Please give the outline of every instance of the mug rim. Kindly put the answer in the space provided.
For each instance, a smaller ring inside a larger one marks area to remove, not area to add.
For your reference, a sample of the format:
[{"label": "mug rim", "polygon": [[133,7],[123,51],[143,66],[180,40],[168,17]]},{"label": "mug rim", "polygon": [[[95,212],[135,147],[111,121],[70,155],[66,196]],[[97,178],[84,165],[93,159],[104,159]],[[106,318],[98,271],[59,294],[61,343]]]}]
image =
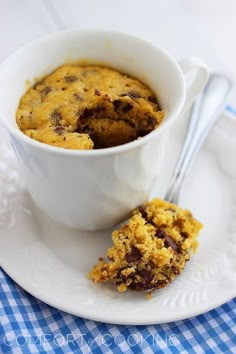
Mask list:
[{"label": "mug rim", "polygon": [[112,147],[97,149],[86,150],[72,149],[64,149],[66,148],[50,145],[36,140],[27,136],[19,129],[8,122],[8,120],[0,115],[0,122],[4,128],[5,128],[14,136],[25,143],[30,145],[34,148],[47,152],[55,154],[73,156],[87,156],[89,157],[110,155],[123,152],[124,151],[128,151],[144,144],[156,136],[160,135],[164,131],[168,129],[171,124],[176,120],[184,105],[186,94],[186,85],[183,72],[175,59],[163,48],[157,45],[151,41],[139,36],[127,32],[95,28],[85,29],[70,29],[57,31],[38,37],[19,46],[14,50],[0,63],[0,67],[7,65],[9,59],[24,48],[34,43],[51,40],[64,34],[68,33],[81,34],[81,33],[90,34],[98,33],[102,35],[110,35],[112,34],[125,36],[138,41],[142,42],[156,50],[162,52],[170,61],[182,79],[183,91],[178,103],[172,112],[168,116],[168,120],[164,120],[157,129],[152,131],[143,137],[124,144]]}]

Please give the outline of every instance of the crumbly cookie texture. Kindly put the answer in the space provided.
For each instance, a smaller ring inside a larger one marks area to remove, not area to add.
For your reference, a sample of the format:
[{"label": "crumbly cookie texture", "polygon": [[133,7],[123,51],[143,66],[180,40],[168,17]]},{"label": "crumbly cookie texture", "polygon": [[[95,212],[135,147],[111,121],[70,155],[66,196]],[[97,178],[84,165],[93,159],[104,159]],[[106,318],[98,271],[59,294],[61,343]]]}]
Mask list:
[{"label": "crumbly cookie texture", "polygon": [[145,85],[139,81],[110,68],[99,66],[64,65],[54,71],[28,90],[21,99],[16,114],[16,120],[19,127],[26,135],[41,142],[69,149],[92,149],[103,148],[120,145],[134,140],[147,134],[158,127],[164,118],[164,112],[160,110],[154,93]]},{"label": "crumbly cookie texture", "polygon": [[193,217],[190,211],[180,208],[175,205],[159,199],[155,199],[134,210],[134,211],[127,224],[123,225],[112,233],[113,247],[109,248],[107,252],[108,261],[101,259],[97,265],[95,265],[89,274],[89,278],[97,283],[111,281],[117,285],[118,291],[123,292],[128,289],[136,291],[147,290],[151,291],[155,289],[163,288],[174,280],[183,270],[187,261],[189,260],[191,251],[196,251],[198,243],[196,238],[203,225]]}]

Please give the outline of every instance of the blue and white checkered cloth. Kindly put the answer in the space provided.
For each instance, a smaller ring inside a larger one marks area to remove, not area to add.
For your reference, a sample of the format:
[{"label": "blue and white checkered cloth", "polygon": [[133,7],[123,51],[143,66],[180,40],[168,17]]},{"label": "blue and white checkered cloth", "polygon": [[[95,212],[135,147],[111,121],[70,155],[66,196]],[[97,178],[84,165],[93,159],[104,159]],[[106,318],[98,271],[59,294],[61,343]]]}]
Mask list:
[{"label": "blue and white checkered cloth", "polygon": [[11,280],[4,271],[0,269],[0,353],[45,353],[49,354],[72,353],[91,353],[98,354],[105,353],[109,354],[136,353],[150,354],[155,353],[195,353],[200,354],[236,353],[236,298],[220,307],[209,312],[190,319],[161,325],[139,326],[128,326],[114,325],[96,322],[77,317],[58,310],[38,300],[26,292]]},{"label": "blue and white checkered cloth", "polygon": [[[185,354],[194,353],[201,354],[236,353],[236,298],[225,304],[207,313],[182,321],[173,322],[168,324],[144,326],[128,326],[114,325],[96,322],[77,317],[58,310],[36,299],[21,288],[0,268],[0,353],[45,353],[49,354],[72,353],[92,353],[96,354],[109,353],[142,353],[146,354],[157,353],[178,353]],[[230,106],[226,109],[236,116],[236,111]]]}]

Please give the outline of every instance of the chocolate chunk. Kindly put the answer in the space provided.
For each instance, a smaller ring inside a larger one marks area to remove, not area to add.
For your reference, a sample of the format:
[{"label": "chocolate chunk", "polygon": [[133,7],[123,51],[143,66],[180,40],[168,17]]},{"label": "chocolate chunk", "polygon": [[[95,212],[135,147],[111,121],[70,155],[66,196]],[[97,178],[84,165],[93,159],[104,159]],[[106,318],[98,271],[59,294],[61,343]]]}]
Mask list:
[{"label": "chocolate chunk", "polygon": [[78,78],[76,76],[72,75],[67,75],[69,76],[65,76],[64,79],[67,83],[71,83],[75,81],[77,81]]},{"label": "chocolate chunk", "polygon": [[124,119],[123,121],[125,121],[131,128],[135,128],[135,123],[130,120],[128,120]]},{"label": "chocolate chunk", "polygon": [[122,274],[122,271],[127,268],[122,268],[117,272],[115,282],[117,284],[123,284],[121,283],[127,284],[128,282],[128,288],[133,291],[152,290],[162,288],[166,286],[166,285],[171,281],[166,279],[164,280],[155,280],[151,265],[152,264],[147,264],[145,268],[146,269],[138,269],[138,268],[133,272],[128,275],[126,275]]},{"label": "chocolate chunk", "polygon": [[156,104],[157,104],[157,100],[155,96],[153,95],[152,95],[148,97],[148,100],[153,103]]},{"label": "chocolate chunk", "polygon": [[133,278],[131,284],[127,287],[131,290],[139,291],[146,290],[157,289],[165,287],[168,283],[170,281],[166,280],[158,280],[154,281],[154,275],[152,271],[148,266],[147,269],[136,270],[135,273],[131,273],[129,277],[129,278]]},{"label": "chocolate chunk", "polygon": [[116,112],[120,107],[121,105],[121,101],[119,100],[115,100],[114,102],[113,100],[113,105]]},{"label": "chocolate chunk", "polygon": [[157,124],[156,120],[154,119],[156,118],[154,118],[150,116],[149,116],[147,120],[147,124],[152,126],[153,127]]},{"label": "chocolate chunk", "polygon": [[160,228],[156,230],[156,232],[155,236],[162,239],[166,237],[167,236],[168,237],[166,234],[165,230],[161,228]]},{"label": "chocolate chunk", "polygon": [[179,227],[181,229],[182,229],[184,224],[184,220],[180,218],[178,219],[176,219],[173,223],[173,225]]},{"label": "chocolate chunk", "polygon": [[174,274],[176,275],[180,274],[180,272],[176,267],[172,266],[171,268]]},{"label": "chocolate chunk", "polygon": [[63,135],[63,134],[65,131],[62,126],[59,125],[55,127],[54,130],[58,135]]},{"label": "chocolate chunk", "polygon": [[142,96],[139,92],[135,91],[130,91],[129,93],[128,91],[128,96],[132,99],[142,98]]},{"label": "chocolate chunk", "polygon": [[137,133],[137,137],[142,137],[148,134],[149,132],[147,130],[143,129],[138,129]]},{"label": "chocolate chunk", "polygon": [[[89,124],[89,120],[91,119],[98,118],[94,116],[104,111],[105,108],[101,105],[96,106],[98,107],[92,108],[85,108],[83,112],[79,117],[77,121],[77,132],[82,132],[81,129],[85,128],[83,127]],[[84,129],[83,132],[85,132]],[[79,113],[80,115],[80,112]]]},{"label": "chocolate chunk", "polygon": [[137,262],[141,260],[142,256],[142,255],[139,249],[134,246],[133,246],[130,253],[125,255],[127,256],[125,257],[127,262],[130,263]]},{"label": "chocolate chunk", "polygon": [[49,86],[45,86],[41,91],[42,94],[46,96],[48,93],[52,91],[52,88]]},{"label": "chocolate chunk", "polygon": [[51,113],[51,120],[52,120],[54,124],[58,125],[60,121],[62,118],[61,114],[59,112],[55,111]]},{"label": "chocolate chunk", "polygon": [[189,238],[188,237],[188,233],[186,232],[180,232],[181,235],[183,239]]},{"label": "chocolate chunk", "polygon": [[138,209],[141,214],[143,218],[144,220],[145,218],[146,223],[148,223],[154,226],[156,226],[152,220],[153,219],[149,218],[145,207],[144,206],[140,206]]},{"label": "chocolate chunk", "polygon": [[99,96],[101,96],[101,92],[96,88],[95,87],[95,91],[94,95]]},{"label": "chocolate chunk", "polygon": [[85,108],[83,112],[83,114],[82,114],[80,119],[89,117],[93,116],[96,112],[96,109],[94,108],[88,109],[90,108]]},{"label": "chocolate chunk", "polygon": [[176,252],[180,252],[180,248],[179,246],[173,238],[167,235],[166,234],[164,241],[165,248],[166,247],[170,247]]},{"label": "chocolate chunk", "polygon": [[151,270],[149,269],[141,269],[143,270],[139,270],[139,274],[143,279],[145,283],[149,283],[151,282],[153,278],[153,274]]},{"label": "chocolate chunk", "polygon": [[129,289],[133,291],[138,291],[151,290],[163,288],[168,284],[168,281],[166,280],[158,280],[160,281],[152,282],[153,283],[145,282],[133,282],[129,285],[128,286]]},{"label": "chocolate chunk", "polygon": [[85,109],[82,114],[80,118],[81,119],[90,117],[89,118],[95,117],[93,116],[97,113],[100,113],[104,111],[106,109],[101,105],[97,105],[97,107],[93,108],[85,108]]},{"label": "chocolate chunk", "polygon": [[123,270],[128,268],[125,267],[120,268],[117,272],[115,281],[117,283],[115,284],[120,284],[124,282],[124,284],[129,276],[130,278],[130,275],[126,275],[122,273]]},{"label": "chocolate chunk", "polygon": [[128,102],[124,102],[122,105],[122,111],[125,113],[130,111],[133,107],[133,105],[132,104]]},{"label": "chocolate chunk", "polygon": [[148,219],[148,215],[146,211],[146,208],[145,207],[141,205],[138,209],[144,219],[147,220]]}]

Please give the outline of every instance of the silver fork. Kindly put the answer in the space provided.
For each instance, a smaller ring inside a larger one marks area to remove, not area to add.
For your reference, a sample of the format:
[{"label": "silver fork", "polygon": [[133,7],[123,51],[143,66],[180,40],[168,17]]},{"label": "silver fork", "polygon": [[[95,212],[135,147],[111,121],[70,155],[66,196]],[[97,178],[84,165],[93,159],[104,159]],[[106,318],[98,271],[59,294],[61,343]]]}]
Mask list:
[{"label": "silver fork", "polygon": [[229,78],[222,74],[213,73],[210,76],[207,84],[203,92],[194,104],[191,111],[189,122],[182,148],[171,178],[171,181],[167,192],[164,199],[172,203],[178,204],[181,190],[185,179],[191,167],[193,162],[203,143],[220,116],[223,110],[232,87],[232,84]]}]

